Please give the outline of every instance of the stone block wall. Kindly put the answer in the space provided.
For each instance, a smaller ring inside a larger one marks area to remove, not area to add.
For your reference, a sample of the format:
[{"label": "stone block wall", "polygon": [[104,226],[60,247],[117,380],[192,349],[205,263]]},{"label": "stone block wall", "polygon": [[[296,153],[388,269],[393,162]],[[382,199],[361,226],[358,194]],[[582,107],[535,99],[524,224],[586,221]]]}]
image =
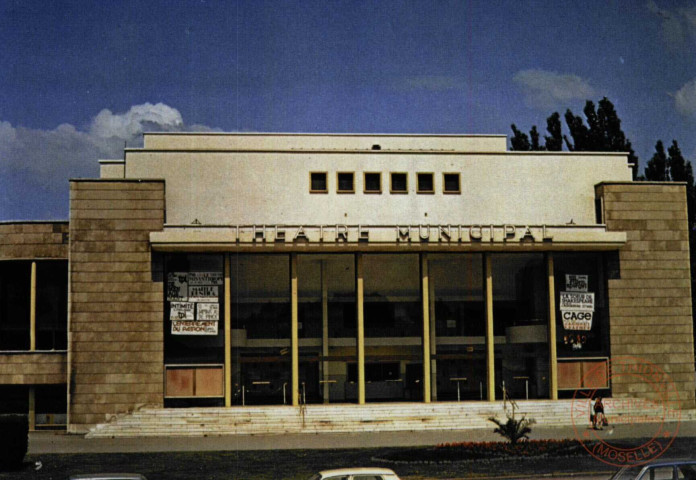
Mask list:
[{"label": "stone block wall", "polygon": [[69,430],[75,432],[85,431],[92,425],[105,421],[108,416],[133,410],[141,405],[163,405],[163,280],[153,275],[148,233],[163,229],[165,208],[164,181],[94,180],[74,180],[70,186],[70,285],[69,364]]},{"label": "stone block wall", "polygon": [[66,369],[66,354],[62,352],[49,353],[45,352],[29,353],[23,352],[21,353],[6,353],[0,354],[0,385],[18,385],[65,384],[67,380]]},{"label": "stone block wall", "polygon": [[45,259],[68,259],[68,222],[7,222],[0,224],[0,260],[17,260],[22,259],[26,260]]},{"label": "stone block wall", "polygon": [[[636,358],[628,361],[639,363],[640,359],[657,365],[668,374],[679,392],[681,407],[694,408],[694,350],[688,230],[685,185],[676,183],[631,182],[627,183],[603,183],[596,186],[596,197],[602,199],[604,220],[609,231],[626,231],[627,243],[619,252],[620,278],[609,278],[608,283],[609,294],[611,355],[614,360],[619,356],[630,356]],[[657,401],[660,396],[650,383],[630,375],[612,375],[612,389],[614,397],[636,396]]]}]

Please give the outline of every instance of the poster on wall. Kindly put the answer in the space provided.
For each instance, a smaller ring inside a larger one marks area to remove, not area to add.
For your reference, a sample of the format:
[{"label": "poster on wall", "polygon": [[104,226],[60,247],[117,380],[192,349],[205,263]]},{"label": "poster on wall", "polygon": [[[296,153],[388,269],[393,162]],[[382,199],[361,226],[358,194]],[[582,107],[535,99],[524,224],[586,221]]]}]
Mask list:
[{"label": "poster on wall", "polygon": [[565,274],[566,284],[566,291],[571,292],[588,292],[588,275],[570,274]]},{"label": "poster on wall", "polygon": [[187,273],[183,272],[169,272],[167,278],[167,301],[188,301],[188,294]]},{"label": "poster on wall", "polygon": [[171,333],[174,335],[218,335],[218,322],[210,320],[200,321],[195,320],[191,321],[187,320],[172,320]]},{"label": "poster on wall", "polygon": [[188,272],[188,286],[214,285],[223,285],[223,277],[221,272]]},{"label": "poster on wall", "polygon": [[190,302],[170,302],[170,320],[194,320],[194,308],[195,304]]},{"label": "poster on wall", "polygon": [[594,293],[586,292],[560,292],[560,310],[571,310],[594,311],[595,300]]},{"label": "poster on wall", "polygon": [[594,312],[588,311],[562,310],[561,313],[563,325],[565,330],[586,331],[591,331],[593,316]]},{"label": "poster on wall", "polygon": [[204,285],[198,286],[188,286],[188,300],[192,302],[218,302],[218,286]]},{"label": "poster on wall", "polygon": [[212,320],[216,321],[219,320],[219,303],[197,303],[197,314],[196,316],[197,320]]}]

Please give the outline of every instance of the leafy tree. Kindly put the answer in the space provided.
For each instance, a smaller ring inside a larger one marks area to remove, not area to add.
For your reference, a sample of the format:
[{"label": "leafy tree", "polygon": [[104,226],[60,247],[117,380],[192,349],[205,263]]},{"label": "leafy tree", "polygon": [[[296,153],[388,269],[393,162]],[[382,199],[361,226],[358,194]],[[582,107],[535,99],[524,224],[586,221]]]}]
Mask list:
[{"label": "leafy tree", "polygon": [[648,162],[645,169],[645,179],[651,181],[665,181],[669,180],[669,175],[667,158],[662,141],[658,140],[655,146],[655,153]]},{"label": "leafy tree", "polygon": [[555,112],[547,118],[547,130],[550,135],[545,137],[545,142],[546,150],[551,151],[561,151],[563,146],[562,126],[561,124],[559,112]]},{"label": "leafy tree", "polygon": [[530,131],[531,143],[531,150],[537,151],[542,150],[544,150],[544,148],[540,146],[539,141],[539,133],[535,124]]},{"label": "leafy tree", "polygon": [[535,135],[539,136],[535,125],[530,132],[532,142],[527,135],[520,131],[513,125],[514,136],[511,140],[512,150],[538,150],[561,151],[564,142],[568,151],[629,152],[628,162],[634,166],[633,177],[637,179],[638,160],[630,142],[621,128],[621,121],[611,101],[605,97],[596,105],[588,99],[583,110],[584,118],[574,114],[569,108],[564,116],[569,135],[563,135],[559,113],[555,112],[547,118],[547,130],[550,135],[545,137],[545,146],[541,146],[538,141],[534,141]]},{"label": "leafy tree", "polygon": [[519,151],[527,151],[531,150],[531,146],[528,135],[524,133],[517,129],[516,125],[512,123],[511,128],[513,131],[513,136],[511,139],[511,146],[512,150]]}]

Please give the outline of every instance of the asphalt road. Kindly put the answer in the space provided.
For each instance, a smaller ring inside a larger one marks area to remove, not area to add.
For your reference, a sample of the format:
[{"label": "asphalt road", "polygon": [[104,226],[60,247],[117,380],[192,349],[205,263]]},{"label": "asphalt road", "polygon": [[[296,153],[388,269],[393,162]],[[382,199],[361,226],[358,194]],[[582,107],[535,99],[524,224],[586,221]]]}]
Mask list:
[{"label": "asphalt road", "polygon": [[[245,478],[284,478],[302,480],[321,465],[330,467],[369,464],[374,453],[393,447],[431,446],[443,443],[471,441],[500,441],[500,437],[489,429],[457,431],[382,432],[342,434],[317,434],[144,438],[116,439],[91,439],[59,432],[34,432],[30,434],[28,463],[23,471],[7,477],[0,473],[0,479],[25,480],[55,480],[79,467],[128,469],[149,473],[148,478],[182,480],[194,477],[183,475],[197,472],[195,477],[214,480],[232,478],[219,472],[241,471],[240,466],[247,468]],[[394,464],[393,468],[407,480],[517,479],[574,480],[594,480],[607,479],[615,468],[587,455],[583,458],[516,459],[489,464],[477,461],[475,465],[432,465]],[[575,438],[579,435],[593,435],[610,443],[618,441],[624,445],[639,444],[652,437],[659,425],[654,424],[620,425],[604,431],[583,430],[577,433],[572,427],[534,427],[531,439],[560,439]],[[677,441],[672,447],[672,453],[682,456],[696,452],[696,421],[679,424],[666,424],[670,432],[677,432]],[[44,462],[43,468],[35,472],[32,466],[37,459]],[[186,471],[177,477],[170,476],[177,469]],[[273,476],[261,474],[275,468]],[[190,462],[192,471],[185,470]]]},{"label": "asphalt road", "polygon": [[[190,451],[226,451],[312,449],[361,448],[411,446],[427,446],[454,442],[477,441],[498,441],[502,438],[488,429],[423,431],[413,432],[380,432],[337,434],[297,434],[190,437],[151,437],[116,439],[87,439],[80,435],[70,435],[60,432],[34,432],[30,434],[29,454],[62,453],[108,453]],[[636,438],[650,438],[658,428],[657,424],[644,423],[633,425],[619,425],[603,431],[584,430],[577,433],[573,427],[534,427],[530,439],[558,439],[577,438],[578,434],[590,433],[608,441]],[[696,420],[678,424],[672,423],[669,430],[676,431],[679,437],[696,437]]]}]

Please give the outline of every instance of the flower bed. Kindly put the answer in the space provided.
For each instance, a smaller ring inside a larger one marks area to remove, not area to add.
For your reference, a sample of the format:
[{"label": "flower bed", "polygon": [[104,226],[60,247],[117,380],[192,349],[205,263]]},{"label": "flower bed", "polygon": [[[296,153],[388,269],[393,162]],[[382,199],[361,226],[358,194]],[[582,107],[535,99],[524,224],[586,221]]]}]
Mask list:
[{"label": "flower bed", "polygon": [[425,462],[440,463],[474,460],[493,459],[548,457],[560,457],[582,455],[587,451],[575,440],[530,440],[512,444],[508,442],[467,442],[440,444],[433,448],[413,449],[390,452],[384,455],[383,459],[389,462],[398,463]]}]

